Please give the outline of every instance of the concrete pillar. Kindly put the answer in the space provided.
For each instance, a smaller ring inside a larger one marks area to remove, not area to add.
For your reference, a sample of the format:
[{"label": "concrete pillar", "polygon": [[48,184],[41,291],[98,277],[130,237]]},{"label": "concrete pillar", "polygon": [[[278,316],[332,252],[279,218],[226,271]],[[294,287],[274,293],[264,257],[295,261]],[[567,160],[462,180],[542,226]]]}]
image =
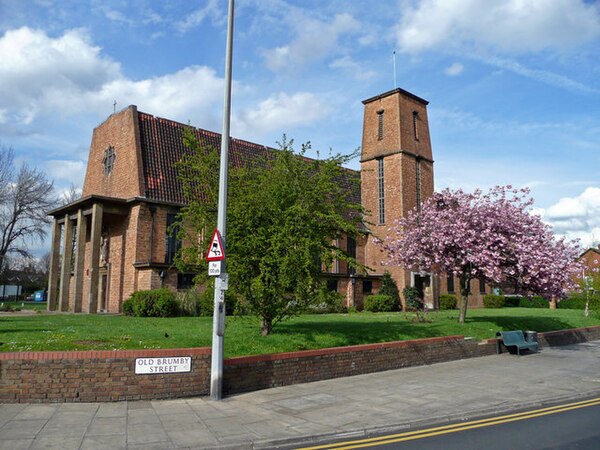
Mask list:
[{"label": "concrete pillar", "polygon": [[71,273],[72,251],[73,225],[67,213],[65,217],[63,242],[62,261],[59,294],[59,307],[60,311],[68,311],[69,307],[69,292]]},{"label": "concrete pillar", "polygon": [[50,257],[49,278],[47,302],[47,308],[49,311],[53,311],[57,309],[58,286],[59,278],[60,241],[61,239],[61,226],[56,219],[53,221],[52,231],[51,252]]},{"label": "concrete pillar", "polygon": [[79,209],[77,216],[76,247],[74,266],[74,289],[73,312],[82,312],[83,286],[84,270],[85,252],[87,217],[83,215],[83,210]]},{"label": "concrete pillar", "polygon": [[94,203],[92,207],[91,237],[90,240],[91,247],[90,258],[90,281],[88,299],[88,313],[96,313],[98,308],[99,277],[99,273],[101,234],[103,212],[103,208],[101,204]]}]

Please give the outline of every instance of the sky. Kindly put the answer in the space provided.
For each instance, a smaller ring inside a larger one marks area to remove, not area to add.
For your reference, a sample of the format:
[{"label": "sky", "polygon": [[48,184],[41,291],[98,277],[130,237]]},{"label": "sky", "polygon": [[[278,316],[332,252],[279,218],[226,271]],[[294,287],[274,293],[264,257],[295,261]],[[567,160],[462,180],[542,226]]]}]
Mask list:
[{"label": "sky", "polygon": [[[363,100],[399,86],[429,101],[428,114],[435,166],[435,188],[487,189],[497,184],[530,187],[537,211],[558,235],[581,239],[582,247],[600,244],[600,2],[579,0],[297,0],[237,0],[235,10],[231,136],[275,147],[284,133],[297,144],[311,141],[314,154],[349,153],[361,146]],[[14,148],[16,162],[39,167],[53,179],[58,192],[83,183],[92,130],[114,112],[133,104],[144,112],[221,133],[227,12],[227,0],[0,0],[0,145]],[[359,169],[358,160],[350,166]]]}]

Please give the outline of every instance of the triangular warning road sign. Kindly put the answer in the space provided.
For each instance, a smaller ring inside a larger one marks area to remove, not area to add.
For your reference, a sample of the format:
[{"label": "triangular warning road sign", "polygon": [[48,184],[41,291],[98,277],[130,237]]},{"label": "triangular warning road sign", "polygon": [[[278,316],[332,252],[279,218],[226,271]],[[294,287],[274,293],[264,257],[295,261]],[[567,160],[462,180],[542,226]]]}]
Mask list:
[{"label": "triangular warning road sign", "polygon": [[222,243],[221,238],[219,231],[215,228],[213,236],[211,240],[211,243],[208,249],[206,259],[208,261],[220,261],[225,259],[224,247]]}]

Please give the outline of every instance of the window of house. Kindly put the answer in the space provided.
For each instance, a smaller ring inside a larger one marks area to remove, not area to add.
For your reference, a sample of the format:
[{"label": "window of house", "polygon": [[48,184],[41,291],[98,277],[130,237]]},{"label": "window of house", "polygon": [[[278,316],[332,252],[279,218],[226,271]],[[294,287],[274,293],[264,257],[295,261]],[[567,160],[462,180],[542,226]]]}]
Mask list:
[{"label": "window of house", "polygon": [[379,224],[385,224],[385,208],[384,175],[384,162],[383,158],[378,158],[378,195],[379,217]]},{"label": "window of house", "polygon": [[192,288],[194,285],[194,281],[193,281],[196,274],[192,273],[178,273],[177,278],[177,289],[179,290]]},{"label": "window of house", "polygon": [[372,281],[370,280],[363,280],[363,294],[368,294],[372,293]]},{"label": "window of house", "polygon": [[[356,240],[348,235],[347,240],[347,252],[350,257],[355,259],[356,257]],[[355,268],[353,267],[348,266],[348,273],[350,274],[354,274],[355,272]]]},{"label": "window of house", "polygon": [[418,141],[419,140],[418,127],[418,122],[419,116],[417,111],[413,111],[413,129],[414,139]]},{"label": "window of house", "polygon": [[177,228],[171,230],[172,225],[176,223],[176,213],[168,213],[167,216],[166,230],[165,243],[165,264],[172,264],[174,260],[176,254],[181,247],[181,243],[177,236]]},{"label": "window of house", "polygon": [[377,112],[378,116],[378,140],[382,140],[383,138],[383,122],[384,112],[385,111],[381,110]]},{"label": "window of house", "polygon": [[447,287],[448,293],[453,293],[455,292],[454,275],[452,274],[448,274],[447,279]]},{"label": "window of house", "polygon": [[109,146],[104,152],[103,163],[103,171],[104,175],[107,175],[111,173],[113,168],[116,157],[113,146]]},{"label": "window of house", "polygon": [[479,291],[481,294],[485,294],[486,290],[485,281],[484,279],[479,279]]},{"label": "window of house", "polygon": [[336,279],[331,279],[327,280],[327,290],[333,292],[337,292],[338,288],[338,280]]}]

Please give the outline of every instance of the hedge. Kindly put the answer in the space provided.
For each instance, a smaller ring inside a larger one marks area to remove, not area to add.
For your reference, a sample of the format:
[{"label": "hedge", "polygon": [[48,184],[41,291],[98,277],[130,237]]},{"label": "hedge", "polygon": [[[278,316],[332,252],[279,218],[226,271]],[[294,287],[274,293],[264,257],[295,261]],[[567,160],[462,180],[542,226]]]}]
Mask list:
[{"label": "hedge", "polygon": [[484,307],[487,308],[503,308],[505,304],[505,297],[500,295],[486,294],[483,298]]},{"label": "hedge", "polygon": [[457,300],[456,295],[450,294],[440,294],[439,299],[439,309],[442,310],[449,310],[456,309],[457,307]]},{"label": "hedge", "polygon": [[123,313],[127,315],[132,315],[138,317],[173,317],[179,315],[179,306],[177,302],[175,293],[167,288],[139,291],[133,293],[130,298],[125,301],[122,306]]},{"label": "hedge", "polygon": [[[557,307],[560,309],[577,309],[584,310],[587,299],[586,298],[586,294],[580,293],[574,293],[567,298],[559,301]],[[590,295],[589,308],[593,310],[600,310],[600,293],[595,295]]]},{"label": "hedge", "polygon": [[392,296],[383,294],[377,294],[375,295],[371,295],[366,297],[364,301],[364,308],[366,311],[377,312],[389,312],[396,311],[400,308],[397,303]]}]

